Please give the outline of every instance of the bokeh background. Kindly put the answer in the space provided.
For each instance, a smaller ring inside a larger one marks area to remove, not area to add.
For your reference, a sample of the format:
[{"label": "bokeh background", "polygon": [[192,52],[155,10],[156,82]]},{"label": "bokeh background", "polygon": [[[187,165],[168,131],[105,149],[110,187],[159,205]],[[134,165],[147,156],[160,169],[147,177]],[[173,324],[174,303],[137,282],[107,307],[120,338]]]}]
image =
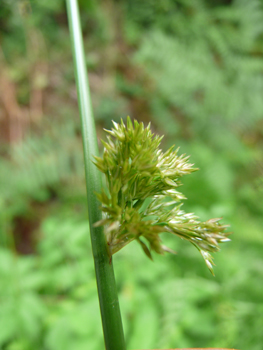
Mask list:
[{"label": "bokeh background", "polygon": [[[86,55],[98,139],[105,138],[103,128],[110,128],[112,119],[118,122],[128,115],[146,123],[151,122],[153,131],[165,135],[162,147],[166,149],[173,144],[181,147],[179,152],[188,154],[200,171],[184,178],[181,190],[188,198],[184,205],[186,211],[194,212],[204,220],[214,217],[223,217],[223,222],[231,225],[232,241],[223,245],[220,253],[215,254],[215,278],[211,275],[196,249],[176,238],[166,238],[170,246],[179,253],[175,256],[154,256],[155,263],[148,260],[138,246],[131,244],[116,255],[114,262],[128,349],[183,347],[223,347],[254,350],[262,350],[263,338],[263,59],[263,0],[79,0]],[[1,0],[0,8],[0,282],[0,350],[98,350],[104,348],[89,237],[80,125],[65,2],[61,0]]]}]

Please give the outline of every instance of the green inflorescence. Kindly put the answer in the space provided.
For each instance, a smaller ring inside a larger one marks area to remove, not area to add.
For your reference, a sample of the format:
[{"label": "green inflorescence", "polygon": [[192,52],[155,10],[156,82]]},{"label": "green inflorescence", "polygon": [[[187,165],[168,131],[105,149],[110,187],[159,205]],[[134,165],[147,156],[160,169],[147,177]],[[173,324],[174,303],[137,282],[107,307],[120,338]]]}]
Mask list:
[{"label": "green inflorescence", "polygon": [[174,146],[163,153],[160,147],[162,137],[154,135],[150,129],[150,124],[145,128],[143,123],[133,122],[127,117],[127,127],[122,120],[120,124],[113,122],[114,126],[111,130],[105,130],[111,135],[107,137],[107,142],[102,141],[105,147],[103,157],[95,157],[95,164],[106,177],[108,191],[103,190],[97,195],[102,204],[102,210],[105,215],[103,219],[95,224],[97,226],[104,225],[110,254],[112,255],[135,239],[141,246],[148,257],[152,259],[151,251],[161,254],[174,251],[162,244],[160,233],[167,232],[174,234],[192,243],[201,253],[209,269],[213,274],[213,259],[210,253],[218,251],[220,243],[229,241],[229,233],[225,231],[228,226],[219,223],[220,219],[211,219],[203,223],[192,213],[185,213],[181,208],[183,199],[186,199],[183,194],[177,191],[177,187],[181,185],[179,180],[183,175],[191,173],[199,169],[193,168],[193,164],[188,163],[189,158],[184,155],[178,155],[178,149],[174,150]]}]

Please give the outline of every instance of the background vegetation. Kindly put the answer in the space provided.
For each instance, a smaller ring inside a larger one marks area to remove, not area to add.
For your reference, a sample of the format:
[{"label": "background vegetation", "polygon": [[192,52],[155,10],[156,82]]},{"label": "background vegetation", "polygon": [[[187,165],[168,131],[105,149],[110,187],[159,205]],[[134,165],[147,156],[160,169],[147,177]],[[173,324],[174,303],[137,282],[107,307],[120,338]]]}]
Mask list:
[{"label": "background vegetation", "polygon": [[[233,232],[232,242],[223,246],[221,252],[215,256],[215,278],[211,276],[194,248],[174,238],[168,244],[178,252],[177,256],[155,257],[152,264],[133,243],[117,254],[114,260],[128,349],[182,347],[225,347],[241,349],[261,350],[263,341],[263,300],[262,289],[263,267],[263,117],[263,0],[206,0],[164,0],[160,1],[116,0],[80,0],[87,63],[99,139],[104,137],[102,127],[111,128],[111,119],[118,121],[128,115],[146,123],[151,121],[153,132],[165,134],[164,149],[175,143],[202,170],[187,177],[181,190],[189,198],[184,209],[195,212],[202,220],[222,216]],[[103,343],[88,229],[84,174],[76,91],[65,6],[64,1],[3,0],[0,4],[0,133],[1,139],[0,156],[0,350],[102,349]]]}]

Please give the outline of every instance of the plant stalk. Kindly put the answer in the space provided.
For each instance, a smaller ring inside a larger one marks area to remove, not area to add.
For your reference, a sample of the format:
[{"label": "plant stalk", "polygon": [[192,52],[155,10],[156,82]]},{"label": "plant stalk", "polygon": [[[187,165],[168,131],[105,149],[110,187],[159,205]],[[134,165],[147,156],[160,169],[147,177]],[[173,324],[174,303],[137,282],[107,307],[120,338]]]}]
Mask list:
[{"label": "plant stalk", "polygon": [[99,156],[95,124],[92,111],[88,80],[83,44],[77,0],[66,0],[73,55],[74,59],[75,77],[77,86],[79,107],[81,120],[85,170],[88,207],[91,238],[97,284],[105,344],[106,350],[125,350],[125,344],[117,291],[113,267],[109,255],[103,227],[93,227],[94,223],[100,220],[102,216],[100,208],[100,204],[96,197],[95,192],[101,192],[101,175],[99,171],[93,163],[93,156]]}]

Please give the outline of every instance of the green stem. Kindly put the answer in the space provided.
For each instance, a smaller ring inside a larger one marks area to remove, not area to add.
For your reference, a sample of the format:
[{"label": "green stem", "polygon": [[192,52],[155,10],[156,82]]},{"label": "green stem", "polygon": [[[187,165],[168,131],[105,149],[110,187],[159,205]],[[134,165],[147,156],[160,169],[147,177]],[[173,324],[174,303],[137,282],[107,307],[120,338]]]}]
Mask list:
[{"label": "green stem", "polygon": [[101,175],[99,171],[92,162],[94,156],[98,156],[98,148],[95,124],[92,111],[88,80],[81,30],[77,0],[66,0],[73,54],[74,58],[75,71],[82,128],[82,132],[86,181],[88,205],[91,238],[99,298],[100,306],[104,335],[105,346],[107,350],[125,350],[125,344],[122,324],[114,273],[108,252],[107,245],[102,227],[94,227],[93,224],[101,219],[101,214],[100,205],[94,193],[101,191]]}]

